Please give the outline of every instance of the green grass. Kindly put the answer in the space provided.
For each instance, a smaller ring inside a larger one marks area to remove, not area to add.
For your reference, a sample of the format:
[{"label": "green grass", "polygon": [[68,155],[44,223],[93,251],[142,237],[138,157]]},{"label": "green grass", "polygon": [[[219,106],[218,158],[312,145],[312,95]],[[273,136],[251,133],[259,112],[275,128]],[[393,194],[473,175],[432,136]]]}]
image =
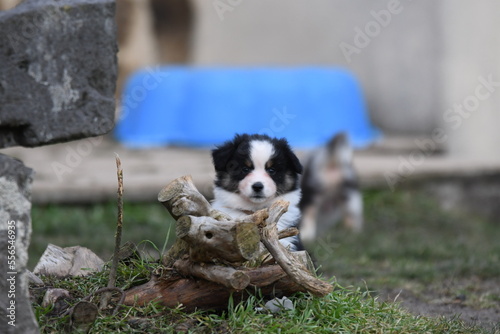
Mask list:
[{"label": "green grass", "polygon": [[[89,248],[105,260],[109,259],[113,252],[117,215],[117,209],[116,202],[89,206],[57,206],[53,205],[45,206],[33,206],[32,211],[32,238],[30,248],[29,267],[33,268],[49,243],[63,247],[79,245]],[[173,220],[165,208],[159,203],[146,204],[124,203],[124,224],[122,242],[131,241],[138,244],[145,240],[149,240],[161,250],[167,241],[172,243],[174,238]],[[151,243],[143,243],[147,251],[156,251],[146,246]]]},{"label": "green grass", "polygon": [[483,279],[492,279],[500,276],[500,231],[498,224],[465,214],[454,212],[443,212],[432,198],[420,192],[404,191],[394,193],[373,191],[365,193],[365,230],[357,235],[339,228],[334,229],[331,233],[319,239],[311,250],[326,273],[336,276],[340,283],[360,285],[367,283],[369,287],[393,287],[411,283],[423,285],[449,278],[457,278],[474,276]]},{"label": "green grass", "polygon": [[[481,333],[480,329],[469,326],[457,320],[441,318],[428,318],[415,316],[399,308],[397,304],[380,302],[373,298],[370,293],[362,289],[346,288],[336,285],[335,291],[322,299],[307,294],[299,293],[291,297],[295,309],[272,314],[268,312],[256,310],[264,305],[264,301],[257,297],[253,297],[237,305],[231,304],[226,312],[218,314],[206,311],[187,313],[182,312],[182,308],[166,309],[156,304],[152,303],[144,307],[123,306],[117,314],[112,316],[109,311],[102,312],[92,327],[92,333],[173,333],[182,329],[191,333],[403,333]],[[44,278],[46,284],[55,287],[67,289],[72,293],[71,305],[106,285],[107,271],[85,278],[71,278],[59,280]],[[135,261],[130,265],[120,264],[118,286],[125,289],[135,284],[147,280],[150,264],[142,261]],[[40,307],[41,293],[34,305],[35,313],[40,325],[42,333],[57,333],[62,331],[68,319],[50,314],[52,309]],[[99,303],[97,296],[91,302]]]},{"label": "green grass", "polygon": [[[456,319],[434,318],[415,316],[400,308],[397,303],[387,303],[378,300],[375,292],[384,289],[409,289],[416,293],[430,287],[439,287],[445,279],[464,279],[468,284],[448,294],[468,294],[467,302],[474,307],[499,307],[499,295],[488,290],[479,292],[474,280],[494,280],[500,276],[500,229],[492,222],[461,214],[442,211],[433,199],[421,192],[407,190],[398,192],[378,191],[365,192],[365,230],[359,234],[353,234],[338,226],[318,240],[310,249],[325,276],[331,277],[336,286],[335,291],[323,299],[301,294],[291,297],[296,310],[272,314],[254,311],[264,303],[257,297],[231,307],[223,315],[206,312],[184,313],[181,309],[167,310],[153,303],[145,307],[125,307],[115,316],[101,314],[92,329],[93,333],[175,332],[175,328],[195,333],[459,333],[488,333],[485,329],[471,327]],[[30,264],[34,265],[49,242],[62,246],[82,245],[91,249],[107,260],[112,251],[117,205],[110,203],[85,207],[73,206],[46,206],[33,208],[33,229]],[[166,241],[171,242],[174,234],[168,212],[159,204],[137,204],[125,203],[123,242],[149,240],[160,250]],[[74,302],[107,284],[107,271],[87,278],[75,278],[48,282],[51,286],[62,287],[72,291]],[[126,288],[145,282],[154,263],[135,261],[132,266],[120,265],[118,287]],[[35,310],[43,332],[60,332],[64,319],[50,317],[50,309],[44,309],[35,302]]]}]

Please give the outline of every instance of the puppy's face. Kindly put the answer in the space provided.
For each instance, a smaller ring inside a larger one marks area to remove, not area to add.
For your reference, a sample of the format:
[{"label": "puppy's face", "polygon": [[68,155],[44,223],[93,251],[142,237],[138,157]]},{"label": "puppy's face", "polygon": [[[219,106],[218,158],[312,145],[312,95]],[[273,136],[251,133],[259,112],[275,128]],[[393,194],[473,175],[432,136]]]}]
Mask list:
[{"label": "puppy's face", "polygon": [[256,204],[263,203],[281,194],[297,189],[298,185],[298,175],[302,170],[300,163],[284,139],[274,139],[260,135],[241,135],[219,147],[212,152],[214,164],[217,174],[215,185],[228,191],[236,193],[248,202]]}]

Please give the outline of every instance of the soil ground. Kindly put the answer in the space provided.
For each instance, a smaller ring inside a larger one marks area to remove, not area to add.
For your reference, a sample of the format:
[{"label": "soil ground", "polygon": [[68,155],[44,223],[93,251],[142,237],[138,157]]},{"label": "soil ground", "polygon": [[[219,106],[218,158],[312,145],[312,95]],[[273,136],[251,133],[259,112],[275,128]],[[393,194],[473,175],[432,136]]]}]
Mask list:
[{"label": "soil ground", "polygon": [[451,295],[446,291],[455,290],[460,290],[459,286],[474,286],[478,294],[493,294],[500,297],[500,285],[497,281],[491,280],[463,279],[459,282],[443,282],[441,288],[431,287],[417,294],[409,290],[404,290],[388,289],[379,291],[379,300],[394,301],[399,302],[401,306],[414,314],[433,317],[438,316],[443,316],[449,318],[458,318],[473,325],[477,325],[484,328],[492,333],[500,333],[500,301],[491,302],[488,307],[480,308],[468,305],[468,299],[465,294]]}]

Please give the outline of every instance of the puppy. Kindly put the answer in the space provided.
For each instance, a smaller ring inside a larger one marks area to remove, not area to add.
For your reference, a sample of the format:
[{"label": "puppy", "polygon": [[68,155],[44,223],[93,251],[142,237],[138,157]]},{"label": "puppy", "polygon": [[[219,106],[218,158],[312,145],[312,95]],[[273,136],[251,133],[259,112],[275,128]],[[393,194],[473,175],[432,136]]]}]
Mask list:
[{"label": "puppy", "polygon": [[[280,219],[278,223],[278,230],[298,226],[300,219],[300,211],[298,206],[301,196],[299,177],[303,167],[285,139],[272,138],[266,135],[253,134],[255,135],[242,134],[235,136],[233,140],[226,142],[212,151],[213,164],[216,172],[213,207],[235,218],[239,218],[261,209],[270,207],[276,201],[282,199],[290,202],[289,209]],[[280,239],[283,245],[293,251],[303,250],[299,237]]]},{"label": "puppy", "polygon": [[302,213],[302,220],[300,226],[301,241],[307,242],[313,242],[318,235],[324,232],[339,220],[343,220],[346,227],[356,232],[361,231],[363,224],[363,205],[362,196],[358,185],[357,176],[352,161],[352,149],[345,134],[341,133],[332,138],[327,144],[313,153],[305,164],[301,186],[303,195],[299,206]]}]

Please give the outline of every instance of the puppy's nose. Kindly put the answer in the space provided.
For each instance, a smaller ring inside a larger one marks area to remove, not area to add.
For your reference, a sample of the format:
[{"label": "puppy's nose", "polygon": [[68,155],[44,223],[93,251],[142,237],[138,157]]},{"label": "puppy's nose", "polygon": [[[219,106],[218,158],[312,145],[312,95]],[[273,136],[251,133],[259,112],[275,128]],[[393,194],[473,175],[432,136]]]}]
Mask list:
[{"label": "puppy's nose", "polygon": [[261,182],[257,182],[252,185],[252,189],[256,192],[261,192],[263,190],[264,186]]}]

